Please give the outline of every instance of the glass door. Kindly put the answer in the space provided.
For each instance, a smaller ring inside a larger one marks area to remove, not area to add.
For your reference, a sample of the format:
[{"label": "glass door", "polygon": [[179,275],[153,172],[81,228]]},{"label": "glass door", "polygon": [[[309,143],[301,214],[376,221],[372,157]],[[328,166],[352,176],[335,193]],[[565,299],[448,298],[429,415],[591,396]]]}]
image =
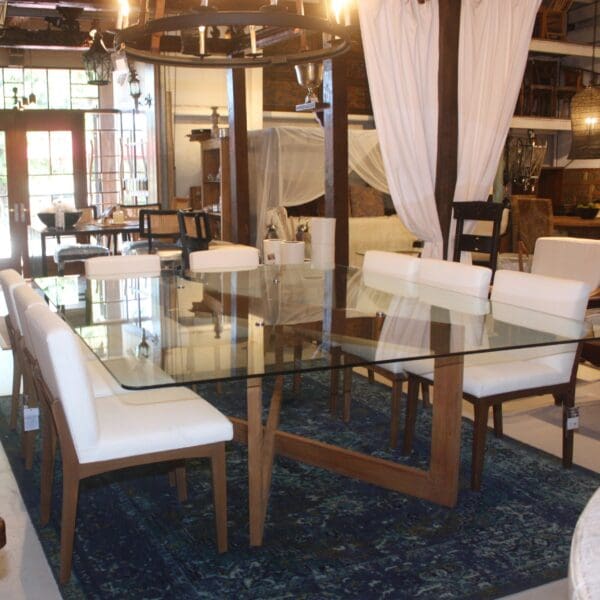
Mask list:
[{"label": "glass door", "polygon": [[[0,226],[2,230],[0,241],[0,268],[15,268],[28,277],[30,273],[30,257],[41,253],[41,248],[35,247],[40,235],[35,232],[44,227],[36,215],[59,201],[70,206],[78,208],[86,206],[87,202],[84,120],[82,111],[40,111],[0,111]],[[48,255],[52,256],[52,243],[49,239]]]}]

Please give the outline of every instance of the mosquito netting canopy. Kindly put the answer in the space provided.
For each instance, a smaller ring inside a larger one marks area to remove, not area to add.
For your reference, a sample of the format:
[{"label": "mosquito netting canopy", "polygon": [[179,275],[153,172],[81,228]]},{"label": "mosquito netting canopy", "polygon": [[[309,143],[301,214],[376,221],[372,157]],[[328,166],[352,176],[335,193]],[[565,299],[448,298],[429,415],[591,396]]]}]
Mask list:
[{"label": "mosquito netting canopy", "polygon": [[[250,132],[248,140],[249,150],[250,209],[254,227],[251,227],[253,242],[259,244],[266,230],[267,210],[282,206],[286,207],[302,205],[323,195],[325,190],[324,149],[324,134],[321,128],[279,127]],[[376,131],[349,129],[349,168],[370,186],[384,193],[389,193]]]}]

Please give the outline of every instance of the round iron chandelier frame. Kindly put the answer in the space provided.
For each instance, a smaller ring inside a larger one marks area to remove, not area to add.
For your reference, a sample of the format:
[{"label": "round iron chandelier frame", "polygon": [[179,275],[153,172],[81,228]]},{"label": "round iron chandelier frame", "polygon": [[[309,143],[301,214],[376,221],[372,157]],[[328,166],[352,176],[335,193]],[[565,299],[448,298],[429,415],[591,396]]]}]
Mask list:
[{"label": "round iron chandelier frame", "polygon": [[[158,65],[200,68],[248,68],[287,64],[293,65],[319,61],[343,55],[351,49],[351,37],[348,27],[339,25],[327,19],[279,10],[251,11],[220,11],[209,9],[155,19],[143,25],[136,25],[115,32],[115,47],[123,47],[125,53],[136,60]],[[319,49],[269,55],[258,54],[244,55],[215,56],[207,54],[162,53],[144,49],[139,47],[147,43],[149,36],[177,31],[181,32],[204,26],[208,28],[221,26],[236,27],[251,26],[270,27],[283,30],[288,29],[330,35],[331,43]]]}]

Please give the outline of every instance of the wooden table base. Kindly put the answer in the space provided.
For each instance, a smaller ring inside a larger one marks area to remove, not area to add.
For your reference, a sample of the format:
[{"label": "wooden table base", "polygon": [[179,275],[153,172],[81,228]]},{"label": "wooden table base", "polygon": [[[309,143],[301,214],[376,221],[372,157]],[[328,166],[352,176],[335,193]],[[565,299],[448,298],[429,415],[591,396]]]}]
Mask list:
[{"label": "wooden table base", "polygon": [[455,506],[457,501],[460,458],[463,356],[453,356],[435,359],[431,454],[429,470],[421,470],[278,430],[283,380],[282,375],[277,378],[266,426],[262,422],[262,383],[260,378],[248,379],[247,398],[248,420],[233,418],[235,440],[248,445],[250,540],[252,546],[262,546],[270,491],[274,453],[389,489],[431,501],[449,507]]}]

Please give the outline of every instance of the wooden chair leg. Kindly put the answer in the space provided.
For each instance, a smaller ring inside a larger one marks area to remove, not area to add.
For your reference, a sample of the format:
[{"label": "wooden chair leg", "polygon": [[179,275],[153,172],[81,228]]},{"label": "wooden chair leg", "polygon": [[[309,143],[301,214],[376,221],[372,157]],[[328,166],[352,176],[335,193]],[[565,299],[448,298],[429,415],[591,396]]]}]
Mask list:
[{"label": "wooden chair leg", "polygon": [[176,472],[175,468],[169,468],[168,475],[169,486],[174,488],[177,484],[176,477]]},{"label": "wooden chair leg", "polygon": [[493,418],[494,432],[496,437],[503,437],[503,421],[502,408],[502,404],[494,404],[493,407]]},{"label": "wooden chair leg", "polygon": [[51,507],[52,491],[54,475],[56,448],[56,434],[50,413],[44,413],[42,420],[42,448],[40,485],[40,522],[41,526],[47,525],[49,521],[51,512]]},{"label": "wooden chair leg", "polygon": [[228,548],[227,523],[227,502],[226,479],[225,445],[224,442],[213,456],[211,460],[213,495],[213,499],[215,511],[215,517],[217,544],[218,553],[226,552]]},{"label": "wooden chair leg", "polygon": [[565,394],[561,396],[563,408],[563,439],[562,450],[563,454],[562,458],[563,468],[571,468],[573,463],[574,439],[574,430],[567,430],[567,422],[569,409],[573,407],[575,403],[575,397],[574,393]]},{"label": "wooden chair leg", "polygon": [[390,446],[392,448],[396,448],[398,443],[399,432],[400,410],[403,379],[394,378],[392,385],[391,410]]},{"label": "wooden chair leg", "polygon": [[[300,393],[301,383],[301,374],[296,372],[293,376],[293,393],[296,395]],[[297,343],[294,347],[294,365],[301,363],[302,357],[302,345]]]},{"label": "wooden chair leg", "polygon": [[177,489],[177,493],[179,502],[186,502],[188,498],[187,482],[186,475],[186,470],[185,463],[184,463],[175,467],[175,476]]},{"label": "wooden chair leg", "polygon": [[344,398],[343,411],[343,419],[346,424],[350,421],[351,401],[352,373],[352,367],[344,367],[343,384],[343,394]]},{"label": "wooden chair leg", "polygon": [[402,454],[407,456],[411,453],[413,445],[416,421],[419,385],[419,381],[409,376],[408,383],[407,402],[405,420],[405,429],[404,434]]},{"label": "wooden chair leg", "polygon": [[61,584],[67,583],[70,577],[72,568],[72,559],[79,486],[79,480],[75,473],[63,464],[63,489],[61,531],[60,568],[59,580]]},{"label": "wooden chair leg", "polygon": [[[337,411],[337,401],[339,381],[339,368],[332,368],[330,375],[330,413],[333,417]],[[340,364],[340,360],[341,358],[339,350],[334,348],[331,354],[331,363],[333,367]]]},{"label": "wooden chair leg", "polygon": [[22,440],[23,447],[24,465],[26,470],[31,470],[33,465],[34,451],[36,436],[36,429],[31,431],[23,431],[23,442]]},{"label": "wooden chair leg", "polygon": [[423,380],[421,383],[421,390],[423,406],[426,408],[430,408],[431,405],[430,401],[429,390],[429,383]]},{"label": "wooden chair leg", "polygon": [[555,406],[561,406],[563,403],[563,398],[561,394],[553,394]]},{"label": "wooden chair leg", "polygon": [[471,489],[475,491],[480,491],[481,485],[484,462],[488,416],[489,412],[489,404],[484,401],[476,401],[474,404],[474,424],[472,454],[472,464]]},{"label": "wooden chair leg", "polygon": [[368,369],[368,381],[371,385],[372,384],[375,382],[375,373],[373,369]]},{"label": "wooden chair leg", "polygon": [[17,426],[17,422],[19,410],[19,402],[22,372],[15,351],[13,351],[13,379],[11,403],[10,426],[10,430],[15,430]]}]

